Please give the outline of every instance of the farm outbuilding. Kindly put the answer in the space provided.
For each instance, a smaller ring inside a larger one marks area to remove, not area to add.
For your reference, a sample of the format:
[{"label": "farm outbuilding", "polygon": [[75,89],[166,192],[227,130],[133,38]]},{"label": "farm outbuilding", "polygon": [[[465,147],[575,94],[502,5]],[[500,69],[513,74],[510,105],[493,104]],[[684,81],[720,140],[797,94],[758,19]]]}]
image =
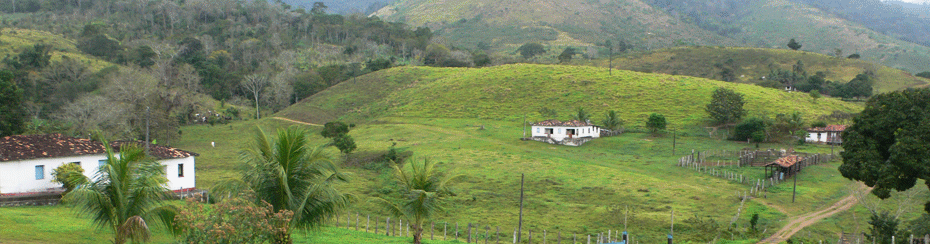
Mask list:
[{"label": "farm outbuilding", "polygon": [[825,127],[821,127],[811,128],[807,129],[808,135],[806,139],[807,142],[819,143],[834,144],[842,144],[842,140],[841,133],[846,129],[847,125],[829,125]]},{"label": "farm outbuilding", "polygon": [[772,162],[765,165],[765,169],[766,173],[765,175],[773,177],[778,180],[782,180],[786,178],[789,178],[794,175],[801,171],[804,166],[804,157],[796,155],[790,155],[780,158],[779,158]]},{"label": "farm outbuilding", "polygon": [[602,130],[601,128],[590,123],[578,120],[562,121],[551,119],[532,124],[531,131],[533,140],[547,142],[552,144],[556,144],[576,146],[595,138],[599,138]]}]

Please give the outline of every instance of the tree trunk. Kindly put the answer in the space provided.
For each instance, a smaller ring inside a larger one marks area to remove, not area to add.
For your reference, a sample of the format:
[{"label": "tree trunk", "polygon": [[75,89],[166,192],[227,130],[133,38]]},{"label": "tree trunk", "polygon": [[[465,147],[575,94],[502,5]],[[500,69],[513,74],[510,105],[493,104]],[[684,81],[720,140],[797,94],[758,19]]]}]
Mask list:
[{"label": "tree trunk", "polygon": [[422,230],[421,225],[420,223],[412,225],[412,228],[414,228],[413,243],[416,244],[421,244],[423,228]]}]

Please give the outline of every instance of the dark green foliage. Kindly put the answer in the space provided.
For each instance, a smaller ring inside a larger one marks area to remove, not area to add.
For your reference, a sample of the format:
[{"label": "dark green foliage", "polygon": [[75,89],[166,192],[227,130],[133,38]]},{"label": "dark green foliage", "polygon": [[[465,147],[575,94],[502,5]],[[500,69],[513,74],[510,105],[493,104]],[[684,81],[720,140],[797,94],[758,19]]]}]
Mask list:
[{"label": "dark green foliage", "polygon": [[542,44],[538,43],[526,43],[517,49],[517,50],[524,58],[529,59],[536,56],[540,54],[546,53],[545,47]]},{"label": "dark green foliage", "polygon": [[646,127],[652,131],[653,133],[657,133],[659,130],[663,130],[666,129],[667,123],[667,121],[664,115],[656,113],[652,113],[646,122]]},{"label": "dark green foliage", "polygon": [[340,135],[349,133],[349,126],[344,123],[336,121],[337,122],[327,122],[324,126],[323,130],[321,131],[321,135],[325,138],[334,138]]},{"label": "dark green foliage", "polygon": [[811,90],[809,93],[812,99],[816,100],[815,101],[815,103],[817,99],[821,98],[821,95],[819,91],[819,90],[814,89],[816,90]]},{"label": "dark green foliage", "polygon": [[313,6],[310,11],[311,14],[316,15],[321,15],[326,14],[326,10],[329,8],[322,2],[315,2],[314,1]]},{"label": "dark green foliage", "polygon": [[487,42],[481,41],[477,43],[477,48],[481,50],[485,50],[486,51],[491,49],[491,47]]},{"label": "dark green foliage", "polygon": [[916,236],[921,236],[930,235],[930,214],[924,212],[919,218],[912,220],[908,222],[908,232]]},{"label": "dark green foliage", "polygon": [[350,135],[346,134],[339,134],[339,135],[333,138],[333,142],[334,146],[338,149],[344,154],[348,154],[357,149],[357,145],[355,144],[354,140]]},{"label": "dark green foliage", "polygon": [[930,71],[926,71],[924,72],[923,72],[915,74],[915,76],[926,78],[930,79]]},{"label": "dark green foliage", "polygon": [[811,124],[811,127],[815,128],[822,127],[826,127],[827,125],[827,123],[823,121],[816,121]]},{"label": "dark green foliage", "polygon": [[322,79],[317,73],[309,72],[298,75],[293,78],[292,83],[294,87],[294,92],[298,99],[303,99],[319,92],[326,89],[329,85],[325,82]]},{"label": "dark green foliage", "polygon": [[865,74],[859,74],[852,80],[845,85],[842,90],[840,97],[848,98],[859,97],[870,97],[873,92],[873,86],[872,88],[874,82],[872,76]]},{"label": "dark green foliage", "polygon": [[0,137],[15,135],[23,132],[24,128],[25,112],[23,108],[23,90],[18,87],[13,79],[13,72],[6,70],[0,71]]},{"label": "dark green foliage", "polygon": [[859,59],[861,58],[860,54],[856,53],[852,54],[846,57],[849,59]]},{"label": "dark green foliage", "polygon": [[790,49],[795,50],[799,50],[802,46],[802,45],[798,43],[795,39],[792,38],[788,43],[787,45]]},{"label": "dark green foliage", "polygon": [[739,121],[745,113],[743,106],[745,102],[743,99],[743,94],[737,93],[735,91],[725,88],[717,88],[712,95],[712,101],[706,106],[705,110],[713,121],[718,124],[724,124],[733,123]]},{"label": "dark green foliage", "polygon": [[576,113],[573,117],[573,119],[584,122],[590,121],[590,117],[591,117],[589,113],[585,111],[583,107],[578,107]]},{"label": "dark green foliage", "polygon": [[573,56],[580,53],[575,48],[571,47],[566,47],[563,51],[558,57],[560,63],[570,62]]},{"label": "dark green foliage", "polygon": [[[838,169],[845,178],[860,181],[873,188],[872,193],[883,199],[889,198],[892,190],[903,191],[912,188],[919,178],[930,183],[930,123],[930,89],[914,89],[881,94],[873,97],[866,103],[866,107],[859,116],[853,119],[853,124],[842,133],[844,152],[841,152],[843,163]],[[925,209],[930,213],[930,202]]]},{"label": "dark green foliage", "polygon": [[383,58],[379,58],[374,60],[370,60],[366,62],[366,69],[371,72],[378,71],[378,70],[390,68],[392,64],[391,60]]},{"label": "dark green foliage", "polygon": [[753,231],[757,231],[757,226],[760,218],[758,213],[754,213],[751,217],[750,222],[750,229]]},{"label": "dark green foliage", "polygon": [[78,43],[77,48],[88,54],[102,58],[106,60],[114,60],[122,51],[122,47],[118,41],[104,34],[98,34],[82,40]]},{"label": "dark green foliage", "polygon": [[[892,244],[892,238],[897,232],[899,221],[897,218],[885,211],[877,214],[873,212],[868,223],[872,226],[868,227],[870,232],[866,234],[867,238],[877,244]],[[899,238],[903,240],[904,238]]]},{"label": "dark green foliage", "polygon": [[741,141],[746,141],[749,139],[753,139],[755,140],[756,133],[762,133],[761,135],[763,136],[762,140],[764,140],[765,130],[770,123],[766,120],[761,118],[753,117],[742,122],[737,125],[734,129],[734,133],[730,140]]},{"label": "dark green foliage", "polygon": [[142,45],[127,51],[117,60],[119,63],[126,64],[133,64],[143,68],[149,67],[155,64],[155,59],[157,58],[157,54],[152,48],[148,46]]},{"label": "dark green foliage", "polygon": [[614,110],[610,110],[606,115],[604,120],[602,122],[602,126],[606,129],[613,131],[619,130],[622,125],[623,125],[623,121],[622,121]]},{"label": "dark green foliage", "polygon": [[491,64],[491,60],[488,54],[484,53],[485,52],[481,52],[479,53],[473,54],[473,62],[476,68],[477,67],[483,67],[487,66]]},{"label": "dark green foliage", "polygon": [[451,52],[448,48],[443,45],[434,43],[429,45],[426,50],[424,60],[424,64],[429,65],[439,66],[443,66],[442,64],[447,60],[451,59]]},{"label": "dark green foliage", "polygon": [[4,62],[11,68],[18,70],[28,70],[44,68],[50,64],[51,55],[49,53],[52,47],[49,45],[40,43],[34,45],[30,48],[27,48],[19,53],[18,55],[12,58],[8,57],[4,59]]}]

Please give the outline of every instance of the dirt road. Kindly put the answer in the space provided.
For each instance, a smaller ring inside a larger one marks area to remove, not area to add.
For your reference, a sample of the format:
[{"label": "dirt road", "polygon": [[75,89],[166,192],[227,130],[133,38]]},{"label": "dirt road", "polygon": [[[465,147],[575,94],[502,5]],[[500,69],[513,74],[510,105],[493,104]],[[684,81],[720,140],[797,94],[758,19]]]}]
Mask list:
[{"label": "dirt road", "polygon": [[857,203],[857,199],[853,195],[849,195],[827,208],[819,211],[805,214],[800,216],[790,217],[788,223],[780,230],[775,233],[771,236],[757,243],[782,243],[799,231],[806,227],[814,224],[825,218],[829,217],[849,209]]},{"label": "dirt road", "polygon": [[290,122],[300,124],[312,126],[324,126],[322,125],[309,123],[295,120],[285,118],[281,117],[271,117],[274,119]]}]

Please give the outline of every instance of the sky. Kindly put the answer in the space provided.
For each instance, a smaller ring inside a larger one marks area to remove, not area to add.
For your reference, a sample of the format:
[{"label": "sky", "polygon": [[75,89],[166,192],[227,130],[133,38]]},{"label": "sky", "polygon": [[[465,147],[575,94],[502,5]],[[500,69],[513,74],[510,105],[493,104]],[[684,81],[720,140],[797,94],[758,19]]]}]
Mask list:
[{"label": "sky", "polygon": [[[894,0],[897,1],[906,2],[910,3],[923,4],[927,3],[930,4],[930,0]],[[885,0],[883,1],[887,1],[889,0]]]}]

